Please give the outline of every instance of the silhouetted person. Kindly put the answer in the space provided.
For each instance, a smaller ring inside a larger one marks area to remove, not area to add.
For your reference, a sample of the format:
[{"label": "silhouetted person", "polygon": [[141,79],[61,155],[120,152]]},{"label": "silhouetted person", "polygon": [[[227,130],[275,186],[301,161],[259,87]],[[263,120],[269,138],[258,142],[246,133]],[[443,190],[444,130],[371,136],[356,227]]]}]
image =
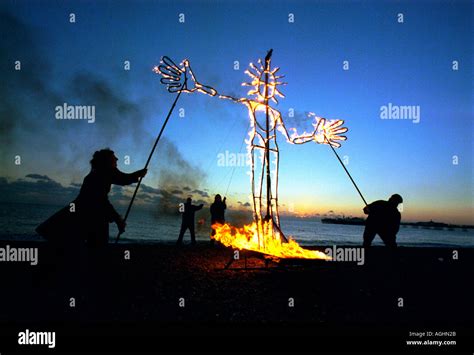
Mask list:
[{"label": "silhouetted person", "polygon": [[[52,271],[59,281],[55,284],[60,284],[65,295],[81,295],[87,299],[87,306],[92,315],[106,306],[108,300],[104,297],[110,277],[109,271],[106,265],[106,249],[102,247],[107,244],[109,236],[109,223],[114,221],[123,232],[126,224],[108,200],[108,195],[112,184],[125,185],[137,182],[139,178],[145,176],[147,170],[140,170],[130,174],[123,173],[117,169],[117,159],[111,149],[105,149],[95,152],[91,161],[91,170],[84,180],[77,198],[37,227],[36,231],[50,242],[53,259]],[[92,247],[85,253],[85,242]]]},{"label": "silhouetted person", "polygon": [[72,236],[92,246],[102,246],[108,244],[109,234],[109,223],[115,222],[120,231],[124,232],[126,224],[109,201],[108,196],[112,184],[119,185],[128,185],[136,182],[148,172],[145,168],[130,174],[123,173],[117,169],[117,159],[113,151],[108,148],[95,152],[91,161],[91,172],[85,177],[78,196],[72,203],[61,210],[37,227],[36,231],[48,240],[58,241],[62,239],[66,242]]},{"label": "silhouetted person", "polygon": [[[211,219],[211,226],[216,223],[224,224],[225,222],[225,211],[227,206],[226,205],[226,196],[222,201],[222,198],[220,194],[216,194],[214,202],[213,202],[210,207]],[[211,244],[215,241],[213,237],[216,233],[215,229],[212,228],[211,237]]]},{"label": "silhouetted person", "polygon": [[399,204],[403,202],[402,197],[397,194],[392,195],[388,201],[380,200],[374,202],[363,208],[364,213],[368,215],[364,232],[363,239],[363,247],[370,247],[373,240],[377,233],[388,248],[397,248],[396,239],[396,234],[398,233],[401,219],[401,215],[397,208]]},{"label": "silhouetted person", "polygon": [[195,212],[203,208],[203,203],[198,206],[192,204],[192,199],[188,197],[184,206],[184,210],[182,213],[182,222],[178,240],[177,241],[177,246],[182,244],[185,231],[189,228],[191,236],[191,241],[193,245],[196,244],[195,235],[195,221],[194,223]]}]

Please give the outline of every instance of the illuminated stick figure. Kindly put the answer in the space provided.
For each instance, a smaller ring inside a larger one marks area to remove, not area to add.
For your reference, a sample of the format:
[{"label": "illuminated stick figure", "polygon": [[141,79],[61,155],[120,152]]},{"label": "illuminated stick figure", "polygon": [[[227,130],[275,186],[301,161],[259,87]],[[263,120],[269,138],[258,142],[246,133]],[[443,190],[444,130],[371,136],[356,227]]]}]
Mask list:
[{"label": "illuminated stick figure", "polygon": [[[183,92],[190,93],[197,92],[243,104],[248,108],[251,125],[251,130],[247,141],[248,149],[251,159],[251,178],[254,219],[259,227],[265,222],[272,221],[271,226],[278,230],[278,234],[284,236],[280,228],[278,205],[278,186],[279,150],[276,135],[277,129],[283,134],[290,144],[303,144],[313,141],[320,144],[330,144],[334,147],[341,147],[339,142],[347,139],[342,134],[346,133],[348,128],[342,127],[344,120],[327,120],[312,113],[307,116],[314,119],[312,132],[298,134],[295,128],[291,134],[285,126],[280,111],[269,105],[270,101],[278,103],[277,97],[285,97],[279,90],[278,86],[287,84],[279,81],[283,76],[277,75],[279,68],[271,68],[271,60],[272,50],[269,50],[263,62],[258,59],[258,67],[251,63],[250,69],[244,72],[251,77],[251,82],[241,84],[252,88],[246,94],[252,98],[236,98],[231,96],[220,94],[211,86],[203,85],[198,81],[190,66],[190,62],[186,59],[178,66],[169,57],[163,57],[161,64],[152,70],[157,73],[162,75],[161,82],[166,85],[169,92]],[[275,167],[271,167],[271,158]]]}]

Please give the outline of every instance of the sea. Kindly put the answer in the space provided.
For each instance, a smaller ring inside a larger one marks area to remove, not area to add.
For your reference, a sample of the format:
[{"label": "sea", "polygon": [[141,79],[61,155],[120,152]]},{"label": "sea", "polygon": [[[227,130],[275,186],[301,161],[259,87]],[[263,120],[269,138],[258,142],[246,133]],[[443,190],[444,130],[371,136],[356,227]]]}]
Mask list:
[{"label": "sea", "polygon": [[[303,246],[331,246],[335,245],[354,246],[361,245],[364,226],[350,225],[324,224],[319,218],[282,217],[280,223],[285,236],[290,236]],[[181,220],[179,215],[162,214],[157,211],[140,207],[133,208],[128,218],[126,231],[121,237],[121,241],[127,243],[143,243],[147,244],[162,243],[174,243],[178,236]],[[64,206],[17,203],[0,203],[0,240],[42,241],[42,237],[36,234],[35,227]],[[417,228],[402,225],[397,236],[397,242],[399,246],[420,247],[461,247],[470,248],[474,247],[474,230],[457,228],[451,230],[445,229],[440,230],[432,229]],[[196,236],[198,241],[208,241],[210,228],[209,223],[209,217],[204,213],[196,215]],[[113,241],[117,233],[116,224],[110,224],[110,237]],[[373,245],[384,245],[379,236],[375,238]],[[123,213],[124,207],[117,207],[118,212]],[[185,241],[189,242],[189,231],[185,236]],[[227,221],[232,223],[231,217]]]}]

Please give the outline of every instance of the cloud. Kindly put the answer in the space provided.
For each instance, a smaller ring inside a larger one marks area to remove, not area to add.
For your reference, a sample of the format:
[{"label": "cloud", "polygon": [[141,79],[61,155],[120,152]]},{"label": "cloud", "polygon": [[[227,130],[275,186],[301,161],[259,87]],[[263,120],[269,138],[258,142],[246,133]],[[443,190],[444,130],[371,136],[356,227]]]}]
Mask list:
[{"label": "cloud", "polygon": [[[79,192],[79,187],[71,186],[66,187],[51,179],[35,179],[31,180],[19,179],[12,181],[8,181],[5,177],[0,177],[0,201],[5,202],[38,203],[57,205],[62,205],[74,200]],[[27,174],[34,176],[42,176],[38,174]]]},{"label": "cloud", "polygon": [[158,188],[154,188],[143,183],[140,186],[142,192],[150,194],[161,194],[163,190],[162,190]]},{"label": "cloud", "polygon": [[34,174],[29,174],[24,177],[34,179],[41,180],[51,181],[53,180],[46,175]]},{"label": "cloud", "polygon": [[[47,84],[51,77],[51,67],[38,48],[39,43],[44,42],[39,33],[7,12],[0,10],[0,31],[2,35],[2,44],[0,48],[1,67],[9,70],[2,70],[2,80],[0,80],[0,95],[2,99],[2,105],[0,105],[0,132],[2,139],[2,148],[0,157],[3,163],[10,155],[11,151],[16,152],[22,152],[21,144],[39,131],[44,121],[39,118],[47,114],[45,108],[50,106],[59,101],[58,95],[52,91]],[[51,137],[45,132],[40,136],[44,143],[48,143]],[[21,70],[13,70],[12,65],[20,60]]]},{"label": "cloud", "polygon": [[[2,45],[0,49],[0,64],[4,69],[0,83],[0,94],[2,101],[0,108],[0,133],[2,137],[2,149],[0,155],[0,164],[7,169],[11,165],[11,157],[21,153],[22,164],[31,170],[45,173],[49,176],[60,176],[66,180],[79,181],[88,169],[88,161],[95,150],[108,146],[113,147],[125,143],[129,150],[126,154],[140,154],[145,142],[153,140],[150,132],[144,128],[144,121],[152,116],[148,112],[160,113],[161,109],[156,101],[144,96],[133,101],[120,86],[93,73],[87,72],[74,72],[69,75],[54,72],[55,68],[49,57],[50,53],[44,49],[50,39],[43,35],[43,28],[35,28],[24,23],[10,13],[0,10],[0,31],[2,35]],[[65,103],[72,105],[86,105],[95,106],[96,121],[91,125],[83,120],[56,120],[54,115],[56,106],[60,106]],[[25,150],[26,145],[33,147],[41,147],[42,160],[33,158],[37,151]],[[13,70],[12,66],[17,60],[21,60],[21,70]]]},{"label": "cloud", "polygon": [[[136,156],[146,156],[147,152],[143,153],[153,142],[152,132],[146,127],[148,120],[161,113],[161,106],[152,95],[131,99],[129,94],[112,80],[90,72],[56,73],[48,52],[43,49],[50,39],[43,35],[42,28],[35,28],[24,23],[10,13],[0,10],[0,28],[2,35],[2,45],[0,49],[0,64],[4,67],[10,66],[20,57],[22,66],[20,71],[5,70],[0,81],[0,93],[2,100],[0,107],[0,131],[2,138],[2,147],[0,155],[0,166],[5,167],[6,175],[18,177],[15,169],[10,171],[11,157],[21,153],[23,169],[37,172],[15,181],[2,181],[4,189],[15,189],[5,192],[7,197],[16,200],[24,199],[27,190],[30,197],[34,195],[43,200],[60,203],[74,197],[73,192],[77,193],[83,178],[89,170],[89,161],[94,151],[108,146],[114,149],[126,146],[127,151],[118,154],[130,154],[134,160]],[[199,196],[205,198],[209,196],[200,189],[205,184],[206,174],[182,155],[176,144],[163,136],[159,144],[160,158],[154,167],[150,167],[150,175],[155,176],[154,182],[160,189],[142,185],[137,198],[139,204],[141,195],[146,202],[175,206],[183,191],[189,192],[197,189]],[[93,124],[78,120],[56,120],[54,116],[55,107],[64,103],[71,105],[95,105],[96,120]],[[134,190],[113,186],[110,195],[111,201],[125,202]],[[40,147],[42,159],[35,159],[38,152],[24,147]],[[37,186],[50,183],[43,197]],[[58,194],[59,200],[49,197],[47,193]],[[63,186],[56,181],[73,182],[67,186]]]},{"label": "cloud", "polygon": [[177,206],[183,199],[183,194],[195,193],[204,198],[209,198],[208,194],[200,189],[200,186],[205,185],[206,175],[201,168],[190,163],[181,153],[175,143],[165,137],[160,140],[160,155],[161,159],[158,160],[158,164],[157,171],[159,175],[157,183],[160,189],[159,196],[153,196],[153,202],[160,206],[161,213],[169,213],[170,210],[174,212]]},{"label": "cloud", "polygon": [[134,102],[128,99],[126,94],[120,91],[117,86],[112,86],[113,83],[105,80],[92,73],[86,72],[76,73],[67,85],[69,90],[69,97],[83,104],[96,105],[96,114],[95,129],[97,138],[107,142],[111,146],[115,145],[117,141],[122,140],[125,132],[127,137],[131,138],[134,144],[142,143],[144,133],[143,126],[144,121],[147,116],[146,111],[143,104],[139,102]]},{"label": "cloud", "polygon": [[314,117],[308,117],[309,112],[307,111],[294,110],[293,117],[289,117],[289,111],[282,111],[282,118],[284,122],[287,129],[295,128],[299,131],[306,131],[308,132],[313,130],[312,124],[314,121]]},{"label": "cloud", "polygon": [[159,186],[165,186],[169,188],[177,186],[175,185],[185,186],[190,190],[197,187],[206,177],[205,172],[200,168],[191,164],[180,152],[176,144],[164,136],[160,141],[160,155],[161,159],[158,162],[160,170]]},{"label": "cloud", "polygon": [[[64,205],[74,200],[78,195],[80,190],[81,184],[75,183],[65,186],[45,175],[32,173],[25,175],[26,179],[18,179],[11,181],[4,177],[0,177],[0,202],[27,203],[36,203],[56,205]],[[170,191],[165,189],[155,188],[145,184],[141,184],[136,200],[136,205],[147,205],[151,206],[162,213],[175,213],[177,206],[184,201],[180,190],[174,190]],[[131,186],[123,186],[113,185],[109,194],[110,201],[114,204],[129,204],[135,185]],[[200,198],[197,202],[207,204],[208,202]],[[205,192],[201,197],[207,197]]]},{"label": "cloud", "polygon": [[242,203],[241,201],[237,201],[238,204],[243,207],[249,207],[252,205],[248,202]]},{"label": "cloud", "polygon": [[191,192],[191,193],[200,195],[200,196],[208,198],[209,196],[210,195],[206,192],[201,190],[196,189]]}]

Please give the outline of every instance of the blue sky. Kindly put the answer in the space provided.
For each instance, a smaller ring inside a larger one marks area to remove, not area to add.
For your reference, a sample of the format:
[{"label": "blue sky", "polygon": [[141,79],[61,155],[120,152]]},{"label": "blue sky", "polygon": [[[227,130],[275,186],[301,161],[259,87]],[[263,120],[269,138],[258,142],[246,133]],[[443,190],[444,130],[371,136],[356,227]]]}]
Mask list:
[{"label": "blue sky", "polygon": [[[125,171],[141,168],[173,98],[159,82],[159,77],[150,70],[165,54],[178,61],[188,57],[200,81],[215,87],[221,92],[244,97],[247,91],[239,85],[248,79],[244,72],[249,63],[264,57],[268,49],[274,48],[272,65],[279,66],[287,84],[281,91],[287,96],[277,105],[288,125],[309,130],[311,122],[302,120],[301,114],[310,110],[323,117],[344,119],[349,131],[339,154],[349,158],[348,168],[368,200],[384,199],[396,192],[405,197],[404,218],[473,223],[473,207],[472,6],[470,2],[345,2],[275,1],[258,3],[247,1],[98,1],[64,2],[42,1],[3,1],[2,9],[18,20],[18,28],[2,46],[2,69],[13,80],[23,74],[21,85],[12,84],[8,99],[23,116],[2,115],[2,125],[7,126],[8,120],[15,120],[14,129],[1,131],[12,139],[2,150],[2,175],[12,179],[21,178],[30,173],[43,174],[63,184],[80,183],[89,170],[88,161],[94,150],[106,146],[113,148],[119,157],[131,155],[131,166],[119,165]],[[185,110],[185,117],[174,115],[165,132],[169,144],[173,144],[189,165],[201,170],[203,177],[194,182],[199,189],[225,193],[233,168],[217,166],[217,154],[224,152],[238,153],[248,125],[247,111],[243,106],[202,95],[185,95],[177,105]],[[280,202],[287,207],[291,204],[297,213],[324,213],[330,210],[348,214],[360,214],[362,202],[328,146],[310,143],[300,147],[288,144],[280,136]],[[97,123],[56,121],[53,107],[64,103],[97,106]],[[380,107],[388,104],[421,106],[420,122],[380,119]],[[228,194],[233,201],[246,202],[250,191],[247,167],[235,168]],[[161,156],[159,146],[145,183],[159,188],[161,172],[174,160]],[[131,105],[128,110],[115,110],[101,100],[103,86]],[[52,94],[46,99],[43,90],[32,90],[29,72]],[[22,74],[12,73],[12,62],[22,58]],[[10,157],[22,154],[24,164],[15,167]],[[298,120],[287,117],[290,107],[298,113]],[[125,59],[131,62],[131,71],[122,70]],[[69,13],[76,14],[76,24],[69,23]],[[397,23],[397,13],[404,13],[404,23]],[[452,60],[459,61],[459,70],[452,71]],[[350,70],[342,70],[344,59],[349,61]],[[185,24],[178,21],[179,13],[185,14]],[[288,13],[294,14],[294,23],[288,23]],[[452,164],[454,154],[459,158],[459,165]],[[232,68],[237,59],[241,70]]]}]

